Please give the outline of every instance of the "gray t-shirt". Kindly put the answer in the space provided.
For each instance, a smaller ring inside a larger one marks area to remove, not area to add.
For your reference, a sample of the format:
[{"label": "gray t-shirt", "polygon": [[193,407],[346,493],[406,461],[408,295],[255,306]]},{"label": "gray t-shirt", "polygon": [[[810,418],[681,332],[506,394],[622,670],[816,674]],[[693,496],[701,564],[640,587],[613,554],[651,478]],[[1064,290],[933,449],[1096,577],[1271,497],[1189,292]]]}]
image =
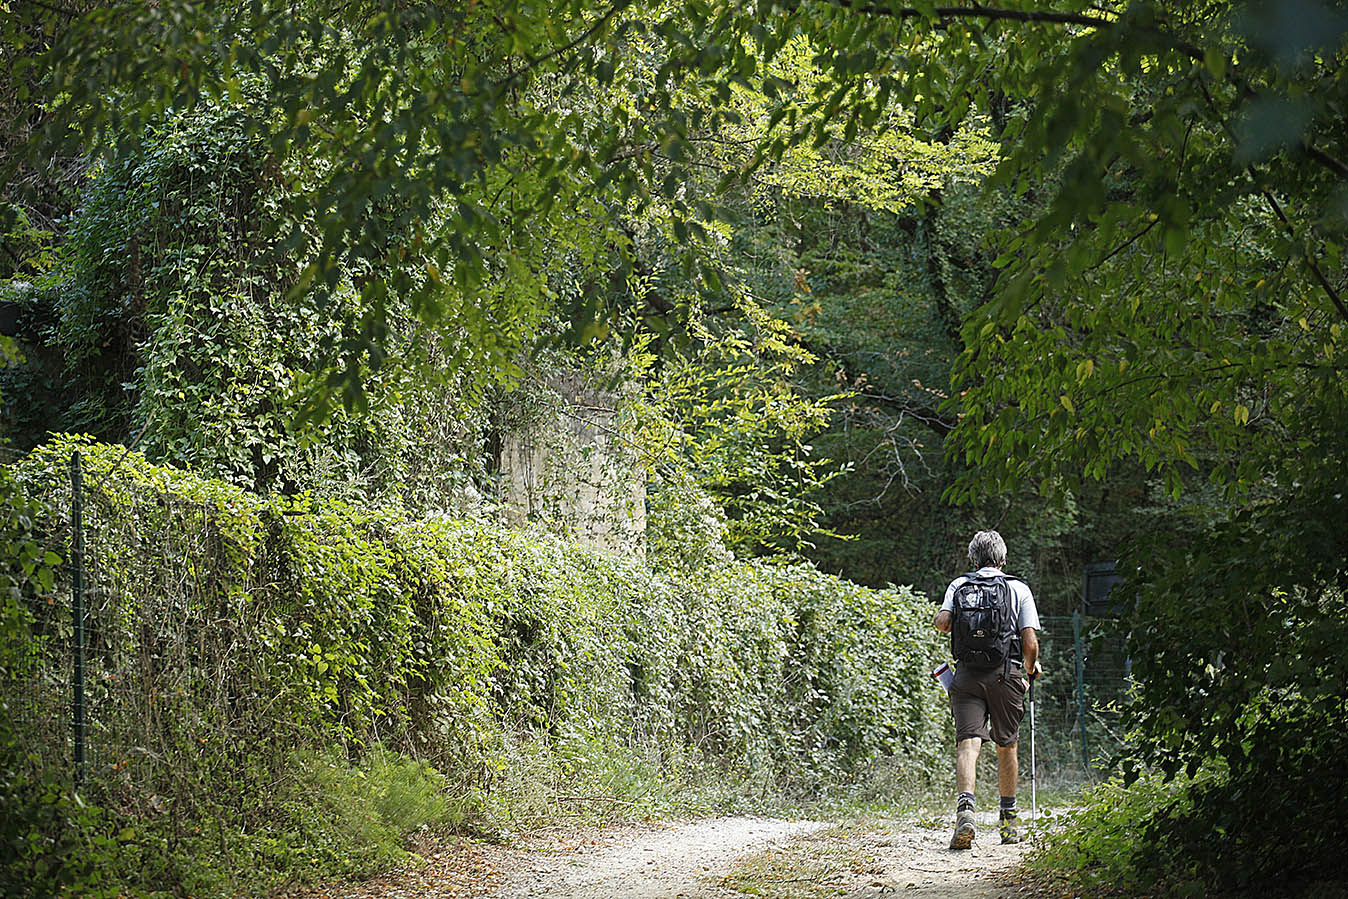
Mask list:
[{"label": "gray t-shirt", "polygon": [[[1028,585],[1016,577],[1007,575],[1000,569],[993,567],[984,567],[975,572],[982,576],[1004,576],[1011,588],[1017,607],[1017,632],[1028,627],[1040,631],[1040,622],[1033,595]],[[945,593],[942,610],[954,612],[954,594],[958,587],[967,581],[968,577],[962,575],[951,582]]]}]

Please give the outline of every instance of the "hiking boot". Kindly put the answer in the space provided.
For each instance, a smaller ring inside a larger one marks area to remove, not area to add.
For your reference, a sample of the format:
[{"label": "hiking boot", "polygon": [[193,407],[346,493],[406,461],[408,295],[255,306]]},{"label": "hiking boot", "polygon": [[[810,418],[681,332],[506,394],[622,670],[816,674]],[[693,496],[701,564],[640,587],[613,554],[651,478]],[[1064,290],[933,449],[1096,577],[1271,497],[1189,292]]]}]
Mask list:
[{"label": "hiking boot", "polygon": [[1024,838],[1016,813],[1003,811],[1000,816],[999,825],[1001,840],[1002,844],[1013,844],[1021,842]]},{"label": "hiking boot", "polygon": [[957,814],[956,828],[952,837],[949,848],[953,850],[966,850],[971,848],[975,834],[974,817],[972,809],[960,809]]}]

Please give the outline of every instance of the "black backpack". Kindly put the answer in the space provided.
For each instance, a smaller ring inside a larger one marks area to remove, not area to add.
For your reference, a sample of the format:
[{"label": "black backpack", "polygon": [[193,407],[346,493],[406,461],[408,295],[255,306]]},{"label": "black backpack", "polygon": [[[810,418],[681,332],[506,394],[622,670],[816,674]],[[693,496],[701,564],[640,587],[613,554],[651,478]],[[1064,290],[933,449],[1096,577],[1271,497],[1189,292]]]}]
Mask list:
[{"label": "black backpack", "polygon": [[1006,576],[982,576],[976,573],[969,573],[966,581],[955,590],[951,641],[952,654],[956,661],[978,668],[992,669],[1004,664],[1018,645],[1015,596]]}]

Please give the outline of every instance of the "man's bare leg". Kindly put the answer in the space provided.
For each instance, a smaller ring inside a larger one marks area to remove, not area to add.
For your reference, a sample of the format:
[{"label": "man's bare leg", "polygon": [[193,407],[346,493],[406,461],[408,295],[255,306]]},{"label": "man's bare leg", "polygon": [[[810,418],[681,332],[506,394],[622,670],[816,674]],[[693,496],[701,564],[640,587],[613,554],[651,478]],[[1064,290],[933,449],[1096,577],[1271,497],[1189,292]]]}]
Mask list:
[{"label": "man's bare leg", "polygon": [[1017,795],[1018,779],[1018,744],[1007,746],[998,746],[997,751],[999,792],[1001,796],[1013,796]]},{"label": "man's bare leg", "polygon": [[999,794],[1002,798],[999,820],[999,829],[1003,843],[1019,843],[1022,837],[1017,820],[1015,805],[1018,782],[1018,747],[1014,744],[1006,747],[997,746]]},{"label": "man's bare leg", "polygon": [[[960,741],[957,746],[956,763],[956,783],[958,792],[975,793],[976,766],[982,743],[980,738],[975,737]],[[1000,760],[1000,746],[999,748],[999,764]],[[999,769],[999,783],[1001,777]]]},{"label": "man's bare leg", "polygon": [[[969,738],[958,742],[956,754],[956,776],[957,788],[960,793],[972,795],[975,787],[976,767],[982,743],[981,738]],[[957,814],[956,828],[950,844],[950,849],[969,849],[973,842],[975,831],[972,807],[965,804],[967,800],[962,802]]]}]

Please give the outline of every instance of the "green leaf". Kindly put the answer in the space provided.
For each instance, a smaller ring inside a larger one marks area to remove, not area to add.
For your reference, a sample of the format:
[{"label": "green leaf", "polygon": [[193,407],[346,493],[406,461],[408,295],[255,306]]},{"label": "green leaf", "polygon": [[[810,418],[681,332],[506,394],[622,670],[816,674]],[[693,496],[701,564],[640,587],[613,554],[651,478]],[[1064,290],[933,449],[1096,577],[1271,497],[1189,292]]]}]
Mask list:
[{"label": "green leaf", "polygon": [[1226,51],[1220,46],[1212,45],[1204,49],[1204,63],[1208,72],[1215,79],[1221,82],[1225,77],[1228,57]]}]

